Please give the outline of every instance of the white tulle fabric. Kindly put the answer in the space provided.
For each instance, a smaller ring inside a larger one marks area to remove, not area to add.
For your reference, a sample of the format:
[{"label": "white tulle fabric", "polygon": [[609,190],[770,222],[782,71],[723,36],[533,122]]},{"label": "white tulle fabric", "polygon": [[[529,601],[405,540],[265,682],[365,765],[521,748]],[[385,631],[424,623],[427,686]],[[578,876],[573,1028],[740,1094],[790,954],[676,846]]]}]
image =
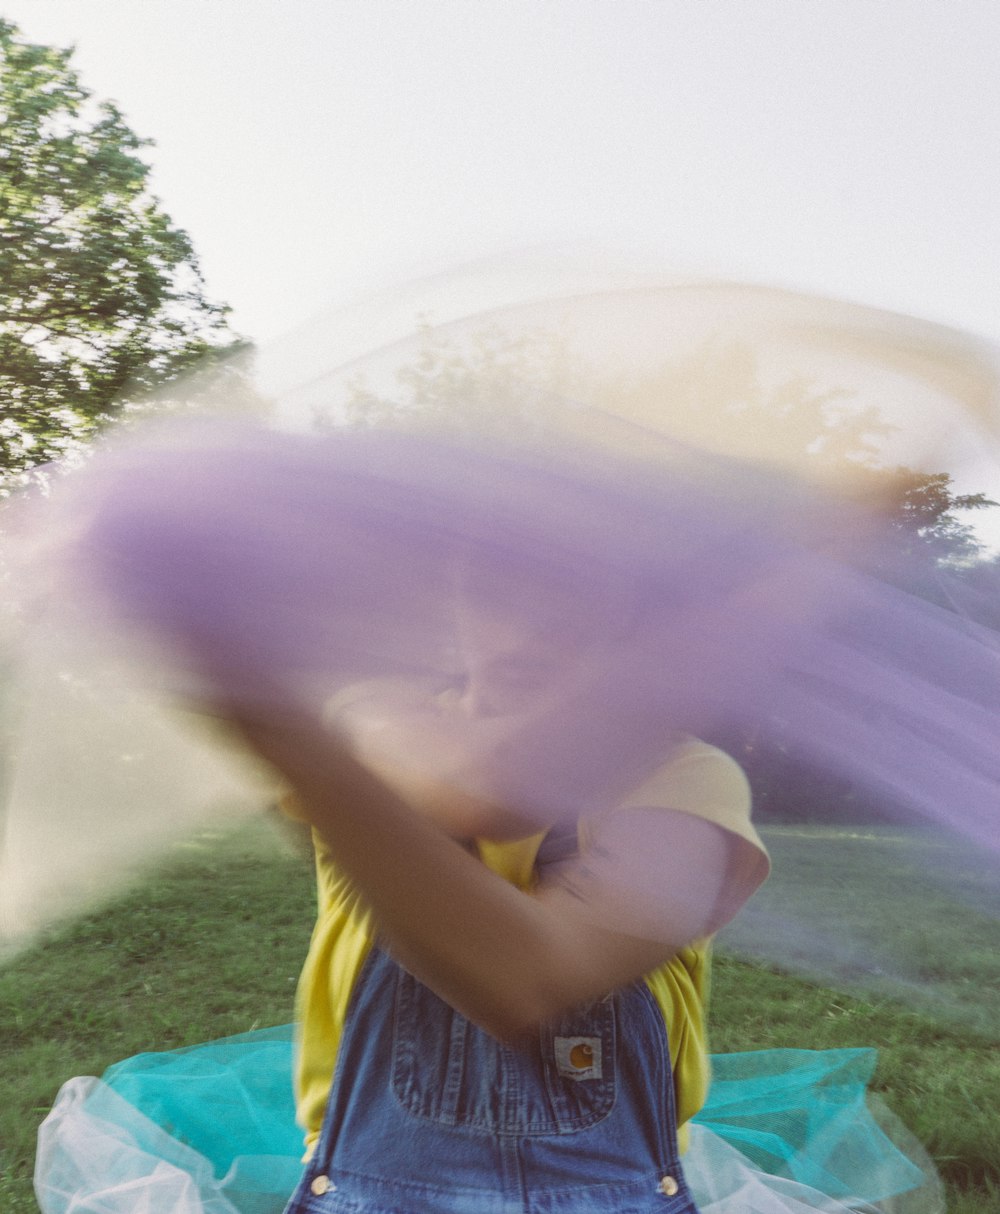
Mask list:
[{"label": "white tulle fabric", "polygon": [[[278,1177],[288,1176],[290,1161],[285,1157],[237,1157],[226,1175],[217,1179],[207,1158],[171,1137],[98,1079],[78,1076],[64,1085],[50,1114],[40,1128],[35,1183],[41,1214],[280,1214],[286,1199],[274,1190]],[[877,1119],[924,1174],[926,1182],[917,1189],[875,1203],[830,1197],[806,1184],[762,1171],[736,1148],[706,1126],[693,1124],[683,1167],[701,1214],[944,1214],[942,1189],[923,1150],[883,1108]],[[110,1115],[103,1117],[91,1111],[96,1102]],[[869,1173],[868,1180],[878,1185],[878,1178]]]},{"label": "white tulle fabric", "polygon": [[806,1184],[762,1171],[735,1147],[707,1127],[695,1124],[690,1127],[690,1145],[684,1160],[685,1173],[701,1214],[814,1214],[818,1211],[824,1214],[943,1214],[945,1209],[942,1189],[924,1152],[897,1122],[891,1127],[898,1144],[925,1173],[925,1183],[918,1188],[872,1204],[861,1200],[831,1197]]},{"label": "white tulle fabric", "polygon": [[[36,1168],[36,1195],[44,1214],[187,1214],[238,1214],[237,1209],[220,1191],[207,1159],[176,1141],[150,1122],[145,1128],[158,1151],[144,1149],[123,1126],[89,1113],[84,1106],[87,1098],[101,1082],[93,1077],[76,1077],[65,1084],[51,1113],[40,1128]],[[121,1100],[111,1092],[108,1099]]]},{"label": "white tulle fabric", "polygon": [[[294,1170],[286,1157],[250,1156],[235,1159],[227,1175],[217,1179],[209,1159],[175,1139],[101,1081],[92,1077],[75,1077],[62,1086],[54,1107],[39,1129],[35,1176],[36,1195],[43,1214],[279,1214],[294,1180]],[[105,1116],[92,1111],[97,1103]],[[271,1192],[277,1180],[280,1192]]]}]

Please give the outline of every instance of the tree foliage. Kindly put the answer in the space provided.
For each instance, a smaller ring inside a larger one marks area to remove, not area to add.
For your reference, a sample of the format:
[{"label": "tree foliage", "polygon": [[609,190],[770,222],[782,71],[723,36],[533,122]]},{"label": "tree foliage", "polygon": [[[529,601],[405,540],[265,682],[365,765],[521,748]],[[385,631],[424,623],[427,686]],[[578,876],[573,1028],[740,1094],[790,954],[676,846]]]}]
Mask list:
[{"label": "tree foliage", "polygon": [[0,22],[0,484],[36,464],[58,458],[123,407],[178,377],[201,359],[234,349],[225,308],[205,298],[198,262],[187,234],[173,224],[149,189],[150,168],[139,153],[150,143],[133,133],[114,104],[95,102],[71,65],[72,51],[25,43],[12,23]]},{"label": "tree foliage", "polygon": [[802,374],[764,385],[752,350],[744,344],[710,341],[684,358],[611,381],[570,352],[566,334],[544,329],[507,329],[498,323],[451,331],[424,322],[387,383],[384,375],[377,389],[361,373],[352,377],[334,418],[317,413],[317,425],[386,426],[443,431],[455,437],[468,432],[514,444],[552,422],[561,432],[572,433],[578,414],[564,402],[589,403],[640,426],[642,435],[661,431],[674,440],[740,460],[776,462],[833,483],[841,494],[854,497],[883,520],[888,542],[879,551],[895,557],[870,571],[935,599],[933,580],[938,570],[964,571],[982,557],[982,545],[963,515],[998,505],[984,494],[957,494],[950,475],[880,463],[880,445],[895,429],[874,407],[853,408],[849,393],[835,388],[817,388]]},{"label": "tree foliage", "polygon": [[549,410],[567,389],[564,353],[559,336],[543,329],[510,332],[500,325],[481,325],[458,339],[421,317],[408,359],[396,368],[391,383],[374,388],[363,371],[352,376],[346,384],[347,393],[333,417],[317,411],[314,420],[319,428],[335,425],[416,429],[425,432],[442,431],[456,438],[467,432],[511,444],[528,439],[549,420]]},{"label": "tree foliage", "polygon": [[896,493],[894,507],[889,514],[889,522],[899,540],[900,547],[910,553],[923,552],[937,562],[950,567],[960,567],[977,558],[983,549],[972,527],[959,518],[959,513],[993,507],[998,504],[983,493],[959,494],[954,493],[951,476],[946,473],[926,473],[902,467],[895,472]]}]

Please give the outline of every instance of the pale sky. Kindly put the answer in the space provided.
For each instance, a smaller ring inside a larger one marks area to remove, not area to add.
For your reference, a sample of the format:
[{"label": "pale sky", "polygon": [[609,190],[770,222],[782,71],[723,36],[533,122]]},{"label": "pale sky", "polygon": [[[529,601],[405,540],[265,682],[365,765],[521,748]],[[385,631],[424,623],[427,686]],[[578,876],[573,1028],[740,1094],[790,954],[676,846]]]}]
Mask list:
[{"label": "pale sky", "polygon": [[485,256],[568,243],[672,270],[725,275],[801,288],[900,310],[1000,339],[1000,3],[981,0],[5,0],[0,11],[33,40],[78,46],[76,64],[97,96],[115,98],[138,133],[154,139],[155,188],[168,211],[195,241],[212,295],[233,305],[237,328],[263,342],[359,292]]},{"label": "pale sky", "polygon": [[[272,362],[330,367],[350,346],[331,317],[348,317],[359,352],[414,314],[405,284],[472,264],[508,267],[566,257],[578,269],[589,264],[731,278],[796,288],[907,313],[1000,340],[1000,0],[0,0],[0,11],[33,40],[77,47],[76,66],[97,97],[115,99],[137,133],[153,139],[154,190],[200,254],[210,295],[231,305],[236,329],[259,343]],[[953,469],[958,490],[1000,496],[1000,461],[992,450]],[[991,545],[1000,545],[1000,509],[971,517]],[[329,309],[388,287],[367,309]]]}]

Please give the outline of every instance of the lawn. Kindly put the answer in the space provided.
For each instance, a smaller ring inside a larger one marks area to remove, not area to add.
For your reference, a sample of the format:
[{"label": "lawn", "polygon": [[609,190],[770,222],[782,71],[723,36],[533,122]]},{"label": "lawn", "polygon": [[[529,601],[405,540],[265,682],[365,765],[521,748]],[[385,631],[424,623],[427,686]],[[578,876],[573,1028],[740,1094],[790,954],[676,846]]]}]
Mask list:
[{"label": "lawn", "polygon": [[[767,837],[781,875],[739,927],[727,931],[718,950],[712,997],[713,1048],[720,1051],[781,1047],[816,1048],[875,1045],[881,1050],[875,1090],[932,1151],[948,1189],[950,1214],[1000,1214],[1000,1059],[994,1002],[1000,986],[989,873],[972,858],[948,855],[949,865],[964,864],[978,896],[963,907],[948,903],[947,929],[920,932],[928,914],[943,914],[945,889],[930,893],[925,880],[928,839],[773,827]],[[312,875],[309,860],[261,824],[227,835],[208,832],[184,847],[146,883],[101,910],[49,935],[0,971],[0,1069],[4,1082],[0,1116],[0,1209],[5,1214],[38,1214],[30,1185],[35,1132],[62,1081],[76,1074],[99,1074],[113,1061],[144,1050],[189,1044],[290,1020],[295,978],[307,945],[313,909]],[[784,954],[803,964],[811,950],[820,956],[814,981],[780,972],[775,963]],[[827,936],[791,931],[804,892]],[[878,943],[878,961],[852,961]],[[914,997],[913,966],[922,973]]]},{"label": "lawn", "polygon": [[994,1214],[1000,1210],[1000,894],[995,858],[940,836],[919,832],[790,826],[763,828],[776,874],[719,940],[711,1009],[714,1050],[754,1048],[876,1046],[881,1054],[874,1090],[929,1149],[947,1186],[949,1214]]}]

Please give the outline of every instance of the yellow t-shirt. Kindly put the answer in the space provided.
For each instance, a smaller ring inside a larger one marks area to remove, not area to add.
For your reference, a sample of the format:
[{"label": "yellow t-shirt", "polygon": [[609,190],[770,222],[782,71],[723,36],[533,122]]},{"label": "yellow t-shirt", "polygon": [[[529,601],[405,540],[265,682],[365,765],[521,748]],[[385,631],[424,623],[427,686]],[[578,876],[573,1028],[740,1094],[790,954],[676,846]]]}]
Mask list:
[{"label": "yellow t-shirt", "polygon": [[[315,839],[319,911],[299,985],[297,1005],[299,1032],[296,1072],[297,1109],[309,1153],[318,1139],[334,1072],[338,1047],[354,985],[373,942],[372,917],[321,840]],[[676,746],[667,762],[620,803],[621,809],[669,809],[689,813],[717,825],[735,836],[722,904],[716,910],[712,929],[717,930],[730,918],[767,875],[769,859],[751,822],[749,786],[739,766],[721,751],[691,738]],[[688,946],[644,978],[664,1016],[670,1048],[681,1150],[687,1139],[682,1127],[703,1105],[709,1081],[705,1018],[709,965],[709,939]],[[546,832],[528,838],[504,843],[481,841],[477,844],[481,860],[496,873],[527,892],[534,884],[536,855]]]}]

